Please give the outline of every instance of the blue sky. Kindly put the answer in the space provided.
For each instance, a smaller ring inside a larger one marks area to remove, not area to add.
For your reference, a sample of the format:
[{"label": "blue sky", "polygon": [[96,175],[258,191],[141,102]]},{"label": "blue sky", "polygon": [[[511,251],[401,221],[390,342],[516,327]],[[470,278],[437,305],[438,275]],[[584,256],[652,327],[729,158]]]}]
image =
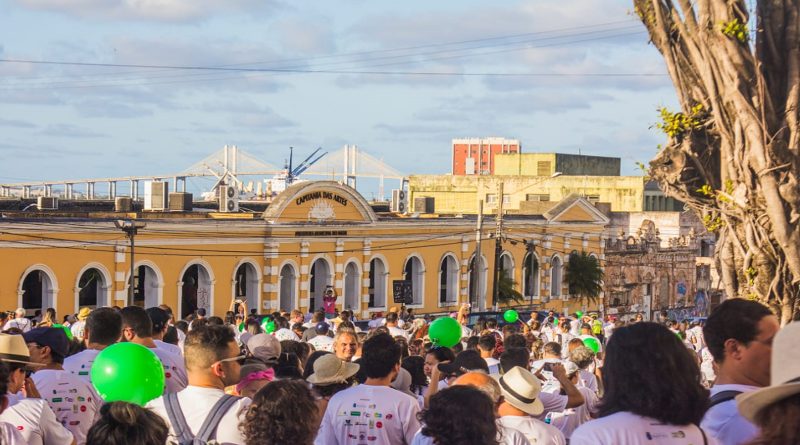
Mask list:
[{"label": "blue sky", "polygon": [[[447,76],[310,73],[228,72],[0,63],[0,182],[28,180],[178,173],[226,144],[233,144],[273,164],[281,165],[290,145],[305,153],[320,145],[331,152],[352,143],[404,173],[448,173],[451,138],[499,136],[521,139],[524,151],[553,151],[622,157],[623,174],[639,174],[635,164],[653,157],[662,137],[651,128],[660,106],[674,107],[675,96],[660,57],[630,13],[630,0],[420,1],[139,0],[0,0],[0,59],[170,66],[231,66],[253,68],[289,68],[310,71],[453,73]],[[534,73],[548,76],[497,76],[511,73]],[[622,73],[648,76],[585,76]]]}]

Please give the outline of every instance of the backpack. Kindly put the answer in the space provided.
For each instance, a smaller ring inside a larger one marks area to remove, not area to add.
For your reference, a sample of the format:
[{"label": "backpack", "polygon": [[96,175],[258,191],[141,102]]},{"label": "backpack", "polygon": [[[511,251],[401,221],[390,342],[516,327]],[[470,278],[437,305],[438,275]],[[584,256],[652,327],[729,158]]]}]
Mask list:
[{"label": "backpack", "polygon": [[727,391],[722,391],[716,394],[710,398],[710,403],[708,407],[707,411],[713,407],[717,405],[734,399],[737,395],[742,393],[742,391],[729,390]]},{"label": "backpack", "polygon": [[216,430],[222,418],[227,412],[241,397],[226,394],[215,403],[196,435],[193,435],[186,421],[178,401],[177,393],[166,393],[164,397],[165,408],[171,425],[178,439],[178,445],[205,445],[217,442],[211,438],[216,438]]}]

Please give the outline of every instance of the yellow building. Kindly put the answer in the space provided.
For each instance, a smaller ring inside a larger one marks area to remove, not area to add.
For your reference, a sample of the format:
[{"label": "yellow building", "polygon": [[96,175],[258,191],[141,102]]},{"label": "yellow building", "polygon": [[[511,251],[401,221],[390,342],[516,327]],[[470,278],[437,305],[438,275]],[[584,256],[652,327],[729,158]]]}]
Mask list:
[{"label": "yellow building", "polygon": [[[5,212],[0,225],[0,308],[8,310],[19,307],[32,311],[53,306],[60,317],[83,306],[125,305],[130,271],[130,242],[113,221],[127,218],[146,223],[134,238],[134,302],[147,307],[166,303],[181,317],[202,306],[212,314],[223,315],[235,297],[244,299],[261,313],[298,308],[304,311],[320,307],[324,287],[331,284],[339,294],[338,308],[355,310],[360,317],[398,305],[393,300],[393,281],[410,280],[413,301],[406,305],[421,313],[449,312],[470,299],[471,290],[478,286],[476,308],[490,307],[494,259],[494,219],[487,219],[481,234],[481,253],[475,273],[470,273],[475,262],[476,217],[437,216],[427,215],[418,218],[376,213],[354,189],[331,181],[297,183],[278,196],[263,214],[70,212]],[[581,304],[568,298],[563,282],[563,265],[570,252],[583,250],[603,259],[603,229],[609,220],[585,199],[572,195],[537,215],[508,215],[503,226],[503,251],[500,262],[529,303],[544,308],[578,310]]]}]

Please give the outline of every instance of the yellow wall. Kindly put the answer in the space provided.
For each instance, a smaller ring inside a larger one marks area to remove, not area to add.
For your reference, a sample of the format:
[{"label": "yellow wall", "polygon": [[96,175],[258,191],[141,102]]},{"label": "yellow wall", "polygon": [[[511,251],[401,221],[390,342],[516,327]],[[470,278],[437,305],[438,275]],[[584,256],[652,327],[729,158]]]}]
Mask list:
[{"label": "yellow wall", "polygon": [[556,153],[515,153],[513,154],[504,154],[495,156],[495,167],[494,171],[495,175],[538,175],[539,162],[549,162],[549,169],[544,175],[550,176],[556,172]]}]

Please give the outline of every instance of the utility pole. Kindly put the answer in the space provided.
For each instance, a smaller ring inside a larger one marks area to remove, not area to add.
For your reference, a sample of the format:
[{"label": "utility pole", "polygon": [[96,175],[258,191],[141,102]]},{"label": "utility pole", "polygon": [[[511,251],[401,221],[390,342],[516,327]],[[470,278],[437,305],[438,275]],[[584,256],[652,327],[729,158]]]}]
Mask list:
[{"label": "utility pole", "polygon": [[479,200],[478,206],[479,204],[476,233],[476,245],[473,269],[472,268],[473,278],[473,290],[470,296],[470,300],[475,302],[480,307],[480,300],[479,296],[480,292],[480,279],[479,264],[481,252],[481,244],[483,220],[483,200]]},{"label": "utility pole", "polygon": [[498,184],[498,200],[496,220],[495,243],[494,265],[493,272],[492,305],[495,310],[499,299],[499,282],[498,284],[500,273],[500,259],[502,252],[502,244],[503,230],[502,226],[503,222],[503,200],[504,184],[502,180]]},{"label": "utility pole", "polygon": [[115,226],[125,232],[130,242],[130,270],[129,285],[127,299],[127,306],[131,306],[134,305],[134,268],[135,260],[134,250],[135,246],[134,239],[139,229],[146,227],[146,222],[127,220],[115,220]]}]

